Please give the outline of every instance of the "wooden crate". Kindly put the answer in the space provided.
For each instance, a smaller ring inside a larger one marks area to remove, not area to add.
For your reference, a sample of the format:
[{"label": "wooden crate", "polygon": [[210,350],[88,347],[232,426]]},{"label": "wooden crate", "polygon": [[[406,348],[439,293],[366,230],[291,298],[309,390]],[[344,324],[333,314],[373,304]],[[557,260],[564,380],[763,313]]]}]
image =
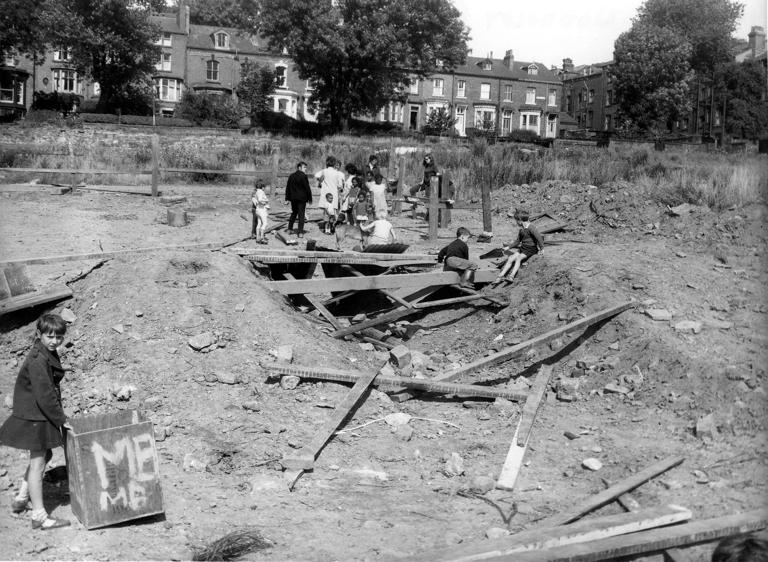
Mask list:
[{"label": "wooden crate", "polygon": [[73,430],[67,433],[67,458],[70,496],[72,511],[87,529],[93,529],[164,512],[159,475],[159,462],[155,443],[152,423],[138,410],[127,410],[112,414],[74,418],[70,420]]}]

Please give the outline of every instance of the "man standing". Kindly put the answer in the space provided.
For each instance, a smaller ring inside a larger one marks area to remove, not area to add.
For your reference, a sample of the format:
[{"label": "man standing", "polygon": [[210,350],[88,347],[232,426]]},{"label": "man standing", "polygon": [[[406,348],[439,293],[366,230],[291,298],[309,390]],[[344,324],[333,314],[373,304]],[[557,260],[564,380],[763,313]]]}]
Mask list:
[{"label": "man standing", "polygon": [[311,188],[306,174],[307,166],[305,162],[302,161],[297,164],[297,170],[289,176],[286,187],[285,200],[291,204],[291,213],[288,224],[288,234],[294,234],[293,226],[298,216],[298,238],[303,237],[307,203],[311,203],[312,197]]}]

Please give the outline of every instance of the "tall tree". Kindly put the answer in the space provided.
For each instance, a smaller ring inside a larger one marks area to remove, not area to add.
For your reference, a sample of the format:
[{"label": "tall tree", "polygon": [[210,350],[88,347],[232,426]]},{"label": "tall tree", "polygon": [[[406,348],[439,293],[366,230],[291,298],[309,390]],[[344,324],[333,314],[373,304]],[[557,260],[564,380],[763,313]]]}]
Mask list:
[{"label": "tall tree", "polygon": [[766,78],[765,69],[759,61],[752,60],[741,62],[732,62],[722,66],[718,69],[716,83],[717,91],[721,93],[721,100],[725,101],[725,111],[724,120],[727,132],[736,136],[753,140],[760,138],[768,133],[768,100],[765,95],[766,91]]},{"label": "tall tree", "polygon": [[[254,27],[256,23],[256,17],[258,13],[258,0],[184,0],[184,4],[190,7],[190,21],[194,24],[228,27],[233,27],[246,30]],[[175,3],[178,10],[180,2],[176,0]]]},{"label": "tall tree", "polygon": [[67,18],[59,22],[51,32],[50,39],[53,46],[66,46],[71,48],[74,64],[84,73],[99,83],[101,91],[98,105],[101,110],[111,110],[129,105],[128,93],[138,90],[141,83],[148,83],[160,50],[154,43],[160,32],[159,28],[150,21],[151,10],[157,8],[157,0],[62,0],[58,3],[66,10]]},{"label": "tall tree", "polygon": [[54,0],[4,0],[2,9],[0,9],[0,52],[6,52],[14,50],[32,55],[41,55],[45,53],[47,47],[46,43],[54,21],[65,16],[59,4]]},{"label": "tall tree", "polygon": [[690,43],[691,51],[688,61],[693,71],[710,77],[718,64],[732,60],[733,35],[738,21],[743,12],[743,4],[727,0],[647,0],[639,9],[635,22],[640,24],[654,26],[672,30],[678,33]]},{"label": "tall tree", "polygon": [[449,68],[462,62],[466,59],[468,34],[458,11],[448,0],[262,0],[259,32],[268,39],[273,48],[286,48],[293,59],[300,78],[310,80],[313,87],[310,103],[329,117],[333,126],[344,128],[353,114],[373,114],[389,101],[405,99],[407,88],[413,78],[422,79],[435,71],[438,60]]},{"label": "tall tree", "polygon": [[611,68],[620,116],[642,130],[653,130],[666,129],[670,122],[687,114],[690,109],[690,82],[693,76],[689,63],[691,45],[675,31],[650,25],[635,23],[630,30],[620,35],[615,43],[614,58],[615,63]]},{"label": "tall tree", "polygon": [[259,123],[264,113],[271,110],[271,100],[269,96],[273,94],[276,88],[276,73],[268,66],[260,66],[252,61],[246,60],[241,65],[241,80],[236,88],[235,92],[240,103],[251,118],[253,125]]}]

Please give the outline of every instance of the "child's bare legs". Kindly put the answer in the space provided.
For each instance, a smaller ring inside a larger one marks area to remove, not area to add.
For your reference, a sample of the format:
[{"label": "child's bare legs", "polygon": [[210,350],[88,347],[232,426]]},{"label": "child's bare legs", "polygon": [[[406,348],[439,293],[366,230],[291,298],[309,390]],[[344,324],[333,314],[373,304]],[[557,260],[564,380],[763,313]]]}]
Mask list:
[{"label": "child's bare legs", "polygon": [[261,217],[257,217],[256,234],[256,242],[260,242],[264,240],[265,232],[265,224]]},{"label": "child's bare legs", "polygon": [[43,502],[43,496],[42,481],[46,463],[45,458],[46,451],[30,451],[30,458],[26,473],[30,501],[33,512],[33,518],[37,518],[36,515],[42,511],[44,518],[46,514]]},{"label": "child's bare legs", "polygon": [[511,273],[508,277],[511,281],[515,276],[526,256],[520,252],[516,252],[509,256],[500,273],[499,274],[499,278],[502,278],[506,276],[510,269],[512,269]]}]

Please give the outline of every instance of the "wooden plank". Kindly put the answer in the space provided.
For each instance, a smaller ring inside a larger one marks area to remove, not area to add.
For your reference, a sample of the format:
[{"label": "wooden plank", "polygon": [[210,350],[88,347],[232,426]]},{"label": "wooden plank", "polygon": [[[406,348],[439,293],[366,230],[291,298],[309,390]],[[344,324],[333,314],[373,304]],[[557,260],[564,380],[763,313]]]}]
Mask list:
[{"label": "wooden plank", "polygon": [[430,180],[428,211],[428,240],[436,240],[438,236],[438,229],[439,207],[438,201],[439,177],[433,176]]},{"label": "wooden plank", "polygon": [[[406,377],[388,376],[379,374],[373,382],[374,386],[406,388],[441,394],[457,395],[468,397],[503,398],[517,402],[527,399],[528,394],[517,391],[500,390],[495,388],[486,386],[436,382],[432,379],[415,379]],[[263,365],[264,369],[275,374],[299,376],[297,377],[340,382],[356,382],[361,375],[356,372],[328,368],[310,367],[272,363]]]},{"label": "wooden plank", "polygon": [[69,298],[73,295],[73,291],[67,286],[61,286],[44,290],[44,291],[29,293],[0,301],[0,315],[54,301]]},{"label": "wooden plank", "polygon": [[261,255],[281,255],[310,258],[344,257],[344,256],[356,259],[362,258],[383,261],[419,260],[419,263],[437,263],[437,256],[428,254],[388,253],[378,253],[348,252],[318,251],[293,250],[285,248],[257,248],[233,247],[228,250],[241,255],[257,253]]},{"label": "wooden plank", "polygon": [[552,527],[566,524],[575,521],[584,515],[609,503],[623,494],[632,490],[644,483],[684,462],[684,456],[674,456],[660,461],[648,467],[603,491],[590,497],[564,512],[548,518],[540,522],[541,527]]},{"label": "wooden plank", "polygon": [[[392,300],[397,303],[407,308],[411,308],[415,306],[410,302],[391,291],[384,289],[379,289],[379,291]],[[364,274],[350,266],[345,264],[342,264],[341,268],[356,277],[366,277]]]},{"label": "wooden plank", "polygon": [[456,272],[450,271],[405,274],[365,277],[361,278],[350,277],[268,282],[268,286],[283,294],[329,293],[339,291],[356,290],[360,291],[364,290],[406,287],[421,287],[458,284],[459,276]]},{"label": "wooden plank", "polygon": [[34,292],[36,289],[34,285],[28,277],[27,270],[25,265],[12,265],[1,269],[5,277],[12,297]]},{"label": "wooden plank", "polygon": [[106,252],[101,252],[29,258],[17,260],[12,260],[0,261],[0,267],[16,265],[43,265],[53,263],[74,261],[112,258],[139,253],[157,252],[171,250],[175,251],[190,250],[217,249],[227,246],[228,242],[212,242],[210,243],[201,243],[181,245],[162,246],[139,248]]},{"label": "wooden plank", "polygon": [[477,300],[485,299],[497,304],[497,300],[482,294],[477,293],[477,294],[449,298],[432,301],[424,302],[414,305],[414,308],[423,309],[454,304],[470,302]]},{"label": "wooden plank", "polygon": [[313,469],[315,460],[325,445],[332,437],[334,433],[346,418],[350,415],[357,404],[372,384],[376,376],[376,372],[369,372],[361,375],[339,405],[335,409],[329,418],[317,432],[310,442],[297,452],[287,454],[280,463],[287,469],[308,471]]},{"label": "wooden plank", "polygon": [[536,415],[553,370],[552,365],[542,365],[526,400],[508,453],[496,484],[496,488],[506,490],[513,490],[527,449],[527,444]]},{"label": "wooden plank", "polygon": [[4,271],[0,268],[0,301],[11,297],[11,291],[5,276]]},{"label": "wooden plank", "polygon": [[[343,328],[336,318],[320,301],[309,294],[303,296],[315,307],[315,308],[335,328],[333,329],[339,329]],[[296,278],[291,274],[286,272],[284,275],[287,279],[292,280]]]},{"label": "wooden plank", "polygon": [[616,315],[632,307],[633,303],[630,302],[614,306],[550,331],[537,337],[514,346],[508,347],[481,359],[438,376],[438,380],[453,380],[462,375],[509,360],[524,353],[529,349],[542,345],[567,333],[579,329],[584,328]]},{"label": "wooden plank", "polygon": [[687,521],[692,518],[692,513],[687,509],[678,506],[670,505],[635,513],[625,513],[592,518],[572,525],[543,529],[529,529],[503,538],[456,545],[448,549],[423,554],[409,559],[415,562],[469,562],[510,555],[516,553],[554,548],[597,540],[632,533]]},{"label": "wooden plank", "polygon": [[768,527],[768,509],[759,509],[744,513],[690,522],[663,528],[647,530],[588,542],[557,547],[545,550],[518,553],[512,558],[503,555],[485,559],[491,561],[514,560],[514,562],[587,562],[619,559],[624,557],[655,553],[678,546],[689,546],[716,541],[722,538],[752,532]]},{"label": "wooden plank", "polygon": [[151,136],[152,171],[151,178],[151,185],[150,187],[152,197],[157,197],[159,192],[158,189],[160,174],[159,170],[160,154],[159,137],[156,133]]}]

